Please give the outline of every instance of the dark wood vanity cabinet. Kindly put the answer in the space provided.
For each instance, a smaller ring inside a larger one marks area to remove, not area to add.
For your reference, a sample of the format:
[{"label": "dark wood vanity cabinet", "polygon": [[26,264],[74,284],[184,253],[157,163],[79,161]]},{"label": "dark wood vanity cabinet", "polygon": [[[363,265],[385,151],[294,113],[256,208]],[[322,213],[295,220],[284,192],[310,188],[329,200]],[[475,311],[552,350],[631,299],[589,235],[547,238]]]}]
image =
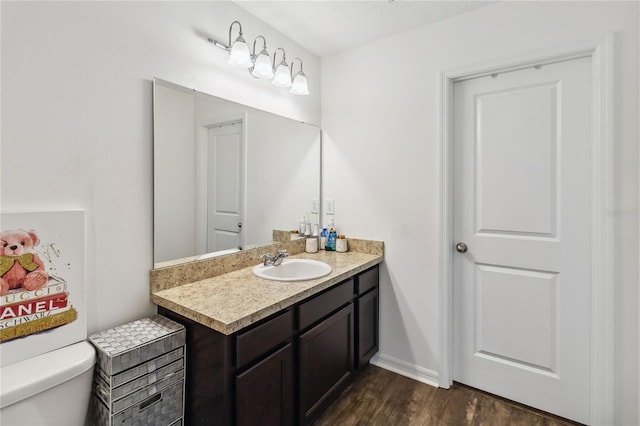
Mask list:
[{"label": "dark wood vanity cabinet", "polygon": [[355,278],[355,291],[356,295],[354,300],[356,320],[357,325],[355,343],[355,357],[356,367],[359,371],[368,365],[371,358],[377,353],[379,346],[379,292],[378,288],[379,278],[379,267],[374,267],[362,273]]},{"label": "dark wood vanity cabinet", "polygon": [[187,366],[185,413],[185,423],[189,425],[249,425],[272,426],[306,424],[313,422],[342,391],[378,350],[378,265],[231,335],[222,334],[164,308],[158,308],[160,313],[185,325],[187,333]]}]

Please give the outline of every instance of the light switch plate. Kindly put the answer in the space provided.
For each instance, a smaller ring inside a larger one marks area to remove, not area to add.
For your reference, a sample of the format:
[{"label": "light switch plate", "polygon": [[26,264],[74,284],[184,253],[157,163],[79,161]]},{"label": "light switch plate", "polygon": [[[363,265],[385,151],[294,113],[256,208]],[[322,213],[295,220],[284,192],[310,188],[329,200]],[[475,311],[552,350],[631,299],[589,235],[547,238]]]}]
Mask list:
[{"label": "light switch plate", "polygon": [[330,199],[326,200],[326,214],[329,215],[334,215],[335,213],[335,209],[334,211],[335,204],[333,199]]}]

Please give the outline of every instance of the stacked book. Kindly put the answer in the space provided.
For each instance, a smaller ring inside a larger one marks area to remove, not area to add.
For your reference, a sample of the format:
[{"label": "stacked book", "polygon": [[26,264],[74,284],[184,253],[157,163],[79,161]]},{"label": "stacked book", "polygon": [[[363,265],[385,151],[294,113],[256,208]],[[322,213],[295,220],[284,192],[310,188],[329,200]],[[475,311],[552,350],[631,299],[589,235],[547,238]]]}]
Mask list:
[{"label": "stacked book", "polygon": [[69,295],[67,282],[60,278],[50,276],[48,284],[39,290],[29,291],[19,289],[11,290],[5,295],[0,296],[0,343],[20,337],[40,332],[73,322],[77,319],[77,312],[69,302]]}]

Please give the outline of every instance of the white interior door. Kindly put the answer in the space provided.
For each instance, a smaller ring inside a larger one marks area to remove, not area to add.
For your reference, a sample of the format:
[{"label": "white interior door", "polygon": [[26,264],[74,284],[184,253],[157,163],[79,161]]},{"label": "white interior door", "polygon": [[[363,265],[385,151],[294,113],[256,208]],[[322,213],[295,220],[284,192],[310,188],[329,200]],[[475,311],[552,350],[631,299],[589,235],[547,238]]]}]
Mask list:
[{"label": "white interior door", "polygon": [[455,252],[453,277],[454,309],[453,376],[456,381],[562,416],[586,423],[589,418],[590,374],[590,119],[590,97],[591,58],[583,58],[560,63],[458,82],[453,86],[454,241],[466,243],[466,252]]},{"label": "white interior door", "polygon": [[237,248],[242,247],[242,226],[243,220],[242,201],[243,197],[242,192],[243,185],[242,169],[242,126],[240,121],[226,125],[209,128],[207,136],[206,163],[206,178],[207,222],[206,226],[207,234],[206,248],[208,252]]}]

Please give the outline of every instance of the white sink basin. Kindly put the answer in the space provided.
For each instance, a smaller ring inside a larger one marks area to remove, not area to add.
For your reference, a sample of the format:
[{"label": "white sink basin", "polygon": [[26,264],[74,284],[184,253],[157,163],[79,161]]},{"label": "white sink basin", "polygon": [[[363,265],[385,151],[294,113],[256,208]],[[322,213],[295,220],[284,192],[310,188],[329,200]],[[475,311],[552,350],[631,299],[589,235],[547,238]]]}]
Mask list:
[{"label": "white sink basin", "polygon": [[271,265],[265,266],[262,264],[256,265],[253,269],[253,273],[257,276],[264,279],[280,281],[302,281],[320,278],[330,274],[332,270],[331,266],[324,262],[308,259],[284,259],[280,265],[276,266]]}]

